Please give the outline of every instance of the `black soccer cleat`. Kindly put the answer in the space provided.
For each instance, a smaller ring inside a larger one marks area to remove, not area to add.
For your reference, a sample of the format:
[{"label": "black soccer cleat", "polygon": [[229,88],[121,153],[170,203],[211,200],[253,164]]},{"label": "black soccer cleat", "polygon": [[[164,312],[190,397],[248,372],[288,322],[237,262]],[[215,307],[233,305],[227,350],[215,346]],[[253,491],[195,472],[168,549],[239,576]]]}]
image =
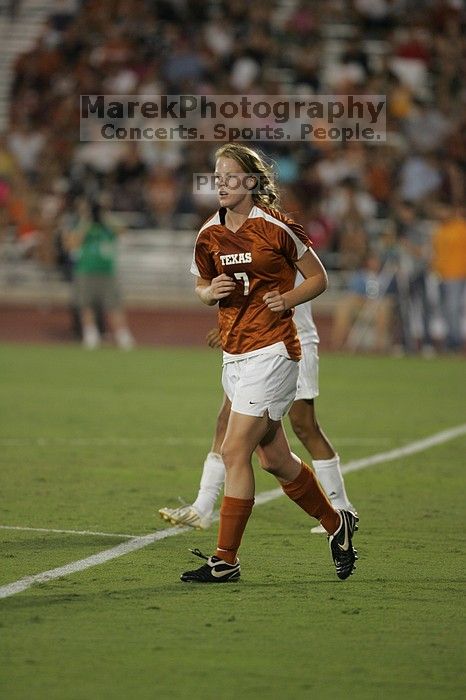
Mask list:
[{"label": "black soccer cleat", "polygon": [[207,561],[200,568],[182,573],[180,577],[181,581],[193,583],[218,583],[236,581],[240,578],[240,564],[238,558],[235,564],[230,564],[215,556],[208,557],[197,549],[189,550],[197,556]]},{"label": "black soccer cleat", "polygon": [[359,519],[353,512],[346,510],[338,510],[342,521],[339,528],[333,535],[329,535],[328,539],[331,553],[336,569],[337,576],[343,580],[349,577],[353,572],[355,568],[355,562],[357,559],[357,553],[352,544],[352,537],[354,533],[358,528],[357,524]]}]

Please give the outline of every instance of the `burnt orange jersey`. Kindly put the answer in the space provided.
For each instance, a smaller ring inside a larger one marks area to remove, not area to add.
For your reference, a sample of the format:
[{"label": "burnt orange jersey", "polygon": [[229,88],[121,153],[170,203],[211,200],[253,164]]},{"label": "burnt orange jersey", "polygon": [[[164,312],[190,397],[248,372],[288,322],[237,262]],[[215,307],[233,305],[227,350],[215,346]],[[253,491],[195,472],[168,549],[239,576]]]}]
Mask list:
[{"label": "burnt orange jersey", "polygon": [[300,346],[290,310],[280,315],[269,310],[263,300],[264,293],[278,289],[282,294],[294,287],[296,271],[295,263],[309,249],[309,241],[302,227],[280,212],[265,207],[253,206],[248,218],[235,233],[225,226],[226,209],[222,208],[201,227],[196,241],[191,272],[203,279],[210,280],[224,273],[236,280],[236,288],[229,296],[219,301],[219,327],[222,346],[225,352],[236,355],[251,352],[280,342],[284,343],[289,356],[295,360],[300,359]]}]

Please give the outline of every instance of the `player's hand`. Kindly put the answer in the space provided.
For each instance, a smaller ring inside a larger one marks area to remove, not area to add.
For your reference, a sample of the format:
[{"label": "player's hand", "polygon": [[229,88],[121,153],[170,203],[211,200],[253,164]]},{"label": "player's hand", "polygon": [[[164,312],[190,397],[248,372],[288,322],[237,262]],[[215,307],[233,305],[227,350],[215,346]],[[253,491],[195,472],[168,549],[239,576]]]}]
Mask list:
[{"label": "player's hand", "polygon": [[211,280],[210,290],[212,299],[217,301],[221,299],[225,298],[231,294],[235,288],[236,284],[234,280],[230,277],[224,273],[216,277]]},{"label": "player's hand", "polygon": [[262,297],[264,302],[272,312],[281,313],[287,310],[286,301],[283,295],[277,290],[272,291],[268,292]]},{"label": "player's hand", "polygon": [[207,333],[206,338],[207,343],[209,347],[214,348],[220,348],[221,346],[220,336],[218,328],[213,328]]}]

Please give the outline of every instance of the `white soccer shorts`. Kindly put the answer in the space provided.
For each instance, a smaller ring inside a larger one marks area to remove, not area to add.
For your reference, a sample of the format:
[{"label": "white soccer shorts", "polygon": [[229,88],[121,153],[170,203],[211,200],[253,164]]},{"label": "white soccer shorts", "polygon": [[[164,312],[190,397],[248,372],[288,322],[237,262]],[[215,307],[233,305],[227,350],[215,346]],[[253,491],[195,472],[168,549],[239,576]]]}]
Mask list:
[{"label": "white soccer shorts", "polygon": [[280,355],[258,354],[241,360],[228,362],[223,366],[222,381],[224,390],[231,402],[233,411],[246,415],[261,416],[267,412],[272,420],[277,421],[286,415],[295,398],[298,373],[298,362]]},{"label": "white soccer shorts", "polygon": [[316,398],[319,394],[319,366],[318,343],[311,342],[301,345],[301,359],[299,363],[299,372],[297,384],[297,390],[295,400],[308,400]]}]

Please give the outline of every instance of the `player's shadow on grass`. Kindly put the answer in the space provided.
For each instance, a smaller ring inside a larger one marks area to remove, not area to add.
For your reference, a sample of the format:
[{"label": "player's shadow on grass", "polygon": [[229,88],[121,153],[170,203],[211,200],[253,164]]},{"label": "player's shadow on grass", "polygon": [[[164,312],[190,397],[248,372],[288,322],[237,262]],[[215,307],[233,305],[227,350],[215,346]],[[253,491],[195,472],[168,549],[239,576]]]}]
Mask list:
[{"label": "player's shadow on grass", "polygon": [[[140,587],[128,585],[124,587],[106,588],[91,592],[85,590],[89,582],[83,583],[71,577],[66,577],[52,581],[35,584],[29,592],[25,592],[4,600],[10,608],[36,610],[59,605],[75,606],[96,604],[100,601],[129,602],[155,613],[166,608],[172,609],[173,603],[181,596],[203,597],[207,600],[225,599],[231,596],[232,602],[237,594],[249,595],[253,601],[260,591],[259,599],[263,599],[265,590],[269,590],[275,599],[282,591],[284,596],[299,598],[308,599],[310,595],[316,599],[327,594],[337,594],[340,600],[355,594],[367,593],[368,583],[372,594],[364,600],[369,604],[375,600],[379,604],[381,594],[386,594],[388,587],[396,590],[395,597],[406,596],[411,600],[429,600],[432,592],[441,586],[442,590],[460,594],[464,582],[462,578],[438,577],[427,579],[423,577],[414,580],[411,575],[404,578],[362,578],[346,583],[330,577],[318,577],[297,581],[292,578],[259,582],[243,579],[239,582],[229,583],[221,585],[207,584],[184,584],[176,579],[168,583]],[[97,575],[90,584],[100,586]],[[73,590],[62,591],[64,586],[68,587],[72,586]]]}]

